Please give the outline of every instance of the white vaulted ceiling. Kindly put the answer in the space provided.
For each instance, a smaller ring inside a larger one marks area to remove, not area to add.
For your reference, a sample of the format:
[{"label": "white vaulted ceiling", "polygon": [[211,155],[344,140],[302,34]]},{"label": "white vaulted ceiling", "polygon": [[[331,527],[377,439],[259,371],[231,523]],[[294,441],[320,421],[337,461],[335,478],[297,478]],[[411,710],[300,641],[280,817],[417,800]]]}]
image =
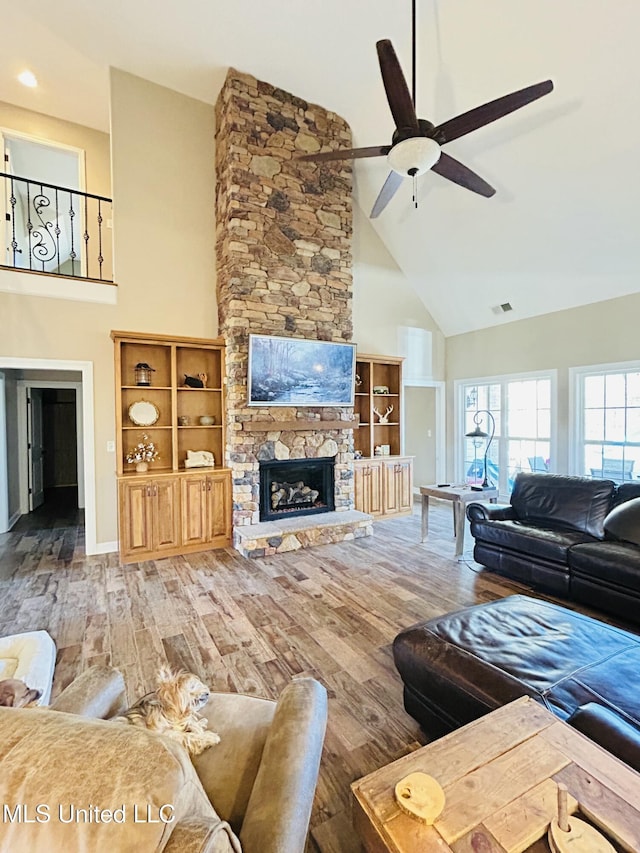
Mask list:
[{"label": "white vaulted ceiling", "polygon": [[[635,159],[640,148],[640,63],[636,58],[640,13],[638,0],[418,0],[418,115],[437,124],[486,101],[550,77],[556,91],[527,107],[444,148],[498,189],[493,199],[483,199],[429,172],[419,180],[419,210],[413,210],[408,180],[373,227],[447,336],[640,290],[640,246],[635,225],[640,198],[640,170]],[[161,0],[58,0],[51,4],[27,0],[1,0],[0,100],[108,131],[108,67],[112,65],[213,104],[229,65],[341,114],[352,126],[355,146],[389,144],[393,127],[377,64],[375,41],[390,37],[410,81],[410,0],[324,0],[320,3],[286,0],[185,0],[177,5]],[[388,171],[383,159],[361,161],[356,165],[355,198],[367,214]],[[22,88],[15,76],[27,66],[36,73],[41,85],[36,91]],[[500,317],[493,308],[509,301],[515,310]]]}]

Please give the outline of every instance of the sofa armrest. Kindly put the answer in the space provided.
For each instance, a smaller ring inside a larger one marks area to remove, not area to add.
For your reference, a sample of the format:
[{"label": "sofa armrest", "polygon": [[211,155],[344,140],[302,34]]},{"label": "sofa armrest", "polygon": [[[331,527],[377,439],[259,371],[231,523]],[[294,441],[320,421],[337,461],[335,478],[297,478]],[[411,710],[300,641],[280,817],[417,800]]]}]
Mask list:
[{"label": "sofa armrest", "polygon": [[606,706],[591,702],[577,708],[568,720],[570,724],[618,758],[640,773],[640,730]]},{"label": "sofa armrest", "polygon": [[260,765],[247,807],[240,834],[240,839],[244,853],[304,853],[317,779],[327,719],[327,696],[325,688],[313,678],[299,678],[289,683],[280,696],[264,748]]},{"label": "sofa armrest", "polygon": [[470,502],[466,508],[467,518],[471,521],[500,520],[510,520],[517,518],[515,512],[510,504],[492,504],[476,502]]},{"label": "sofa armrest", "polygon": [[175,825],[167,844],[164,848],[164,853],[242,853],[240,845],[226,823],[217,820],[201,818],[197,819],[187,818],[180,821]]},{"label": "sofa armrest", "polygon": [[53,710],[65,712],[82,716],[106,719],[117,714],[126,707],[126,698],[124,680],[122,674],[117,670],[111,667],[94,665],[83,672],[67,687],[60,694],[50,706]]}]

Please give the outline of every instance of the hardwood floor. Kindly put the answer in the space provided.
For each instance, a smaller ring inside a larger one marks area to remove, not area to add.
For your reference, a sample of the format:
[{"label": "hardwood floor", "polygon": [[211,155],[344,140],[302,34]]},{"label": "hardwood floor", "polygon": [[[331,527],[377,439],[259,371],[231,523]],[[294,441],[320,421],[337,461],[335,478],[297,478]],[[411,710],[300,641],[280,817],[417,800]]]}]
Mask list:
[{"label": "hardwood floor", "polygon": [[472,540],[468,537],[464,561],[455,560],[451,504],[435,505],[430,509],[430,537],[421,544],[418,506],[412,517],[376,523],[373,537],[255,560],[245,559],[233,550],[210,551],[184,557],[120,566],[116,554],[85,558],[82,527],[69,520],[39,528],[32,517],[21,521],[11,533],[0,535],[0,636],[35,629],[48,629],[58,648],[53,694],[57,695],[77,674],[93,663],[111,663],[124,673],[130,702],[154,687],[157,668],[165,662],[197,672],[215,690],[239,691],[275,698],[292,676],[307,674],[318,678],[329,690],[329,720],[308,848],[328,853],[351,853],[361,849],[350,824],[350,782],[425,743],[425,735],[403,709],[401,683],[392,662],[391,641],[402,627],[460,607],[530,589],[483,571],[470,558]]}]

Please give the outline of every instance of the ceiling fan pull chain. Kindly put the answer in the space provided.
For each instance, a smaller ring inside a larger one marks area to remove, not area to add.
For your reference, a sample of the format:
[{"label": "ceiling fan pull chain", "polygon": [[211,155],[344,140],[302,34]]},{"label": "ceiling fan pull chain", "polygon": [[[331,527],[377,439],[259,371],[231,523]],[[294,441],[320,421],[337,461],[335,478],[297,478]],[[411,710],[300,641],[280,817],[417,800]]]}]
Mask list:
[{"label": "ceiling fan pull chain", "polygon": [[413,201],[415,209],[419,208],[418,207],[418,191],[417,174],[413,174]]}]

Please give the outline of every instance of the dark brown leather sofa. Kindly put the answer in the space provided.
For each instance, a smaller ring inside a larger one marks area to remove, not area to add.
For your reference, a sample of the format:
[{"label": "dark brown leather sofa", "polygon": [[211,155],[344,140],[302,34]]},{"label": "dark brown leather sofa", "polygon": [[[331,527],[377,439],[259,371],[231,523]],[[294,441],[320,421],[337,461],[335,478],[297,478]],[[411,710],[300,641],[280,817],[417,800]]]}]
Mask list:
[{"label": "dark brown leather sofa", "polygon": [[559,595],[596,607],[634,622],[640,622],[640,483],[627,483],[617,486],[613,481],[540,473],[519,473],[516,478],[509,505],[469,503],[467,513],[475,541],[474,559],[489,569]]},{"label": "dark brown leather sofa", "polygon": [[393,642],[394,661],[403,681],[405,710],[419,722],[429,736],[439,736],[526,694],[532,697],[640,771],[640,694],[637,689],[637,675],[640,670],[640,636],[555,604],[517,595],[464,609],[404,629]]}]

